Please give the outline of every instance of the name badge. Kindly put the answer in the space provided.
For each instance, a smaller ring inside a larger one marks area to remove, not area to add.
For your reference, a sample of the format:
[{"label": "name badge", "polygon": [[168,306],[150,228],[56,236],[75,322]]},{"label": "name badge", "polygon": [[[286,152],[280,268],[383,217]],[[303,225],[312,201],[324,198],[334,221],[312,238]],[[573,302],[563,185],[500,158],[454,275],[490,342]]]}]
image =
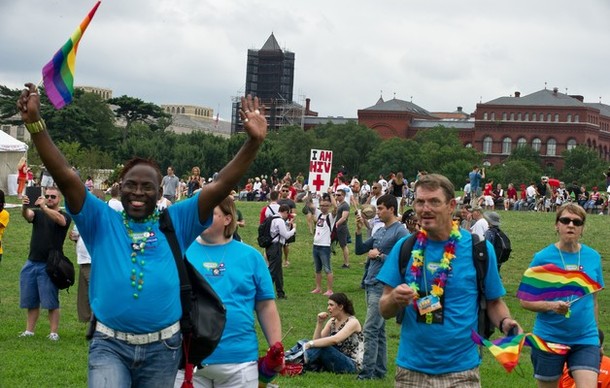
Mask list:
[{"label": "name badge", "polygon": [[573,264],[569,264],[567,265],[566,265],[565,269],[569,271],[575,271],[580,270],[578,266],[579,265]]},{"label": "name badge", "polygon": [[420,315],[424,315],[431,312],[438,310],[442,307],[439,298],[433,295],[429,295],[422,298],[417,299],[416,303],[419,311]]}]

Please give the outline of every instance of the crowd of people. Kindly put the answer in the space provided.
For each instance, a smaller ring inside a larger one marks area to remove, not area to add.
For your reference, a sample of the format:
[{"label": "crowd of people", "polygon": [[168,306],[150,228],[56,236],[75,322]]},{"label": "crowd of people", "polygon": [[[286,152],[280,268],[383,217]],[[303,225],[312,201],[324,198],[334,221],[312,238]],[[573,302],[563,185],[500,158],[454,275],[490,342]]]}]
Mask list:
[{"label": "crowd of people", "polygon": [[[20,337],[34,337],[40,309],[48,310],[51,341],[59,341],[59,291],[46,274],[45,265],[51,250],[61,251],[72,221],[76,224],[69,237],[76,242],[83,285],[78,287],[78,319],[92,321],[93,335],[89,350],[88,377],[90,386],[180,386],[186,374],[178,371],[181,351],[179,283],[173,255],[159,224],[159,211],[166,211],[173,221],[181,251],[223,300],[227,310],[227,325],[218,346],[195,373],[194,386],[259,386],[259,349],[254,322],[257,318],[269,347],[282,342],[282,327],[276,299],[287,299],[282,270],[290,266],[289,255],[297,235],[296,202],[303,201],[313,242],[311,254],[315,281],[311,294],[324,294],[328,299],[326,311],[317,313],[312,339],[302,342],[303,364],[306,370],[353,374],[360,380],[384,379],[388,371],[386,320],[402,314],[395,380],[396,386],[480,387],[479,353],[470,333],[478,328],[479,299],[485,300],[487,316],[502,335],[524,332],[502,299],[506,292],[499,273],[499,258],[492,241],[486,244],[488,259],[483,291],[478,285],[473,246],[476,235],[489,240],[501,223],[496,209],[557,210],[554,225],[559,241],[536,253],[529,267],[552,264],[569,271],[582,271],[603,286],[600,254],[580,241],[587,214],[598,210],[597,196],[575,194],[561,183],[553,187],[546,176],[534,188],[532,203],[525,188],[525,204],[510,183],[506,192],[492,181],[482,184],[486,171],[474,166],[462,198],[456,198],[454,185],[444,176],[422,171],[409,183],[401,172],[373,181],[348,179],[344,167],[325,193],[310,193],[301,173],[293,180],[288,172],[281,178],[276,168],[269,178],[251,178],[242,192],[231,192],[254,159],[267,131],[264,109],[253,97],[243,98],[240,113],[249,137],[233,160],[206,183],[196,166],[184,186],[171,166],[164,177],[154,162],[137,158],[127,162],[108,202],[98,199],[67,162],[46,131],[35,86],[28,84],[17,105],[53,183],[32,205],[28,196],[22,196],[22,216],[33,225],[29,256],[20,275],[20,307],[27,310],[26,327]],[[557,386],[564,373],[569,374],[577,386],[595,386],[601,366],[597,295],[576,304],[559,297],[539,302],[521,301],[523,308],[537,313],[533,332],[545,340],[570,346],[566,355],[552,355],[532,350],[533,373],[539,387]],[[355,214],[354,253],[366,257],[361,286],[364,290],[366,313],[363,323],[358,320],[352,301],[344,292],[337,292],[330,259],[335,243],[340,251],[341,269],[350,270],[350,215]],[[239,217],[234,201],[264,201],[259,222],[271,217],[271,243],[262,253],[235,238]],[[9,220],[0,208],[0,240]],[[410,238],[413,243],[410,253],[403,257],[403,246]],[[153,356],[141,359],[138,355],[141,348]],[[274,370],[279,373],[286,367],[283,362]],[[59,207],[64,196],[66,211]]]}]

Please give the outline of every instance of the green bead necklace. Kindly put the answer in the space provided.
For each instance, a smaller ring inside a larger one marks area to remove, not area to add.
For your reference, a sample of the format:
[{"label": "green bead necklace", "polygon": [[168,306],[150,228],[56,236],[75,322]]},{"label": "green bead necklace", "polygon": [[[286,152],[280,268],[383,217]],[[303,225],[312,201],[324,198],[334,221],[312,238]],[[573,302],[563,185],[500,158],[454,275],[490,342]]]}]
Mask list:
[{"label": "green bead necklace", "polygon": [[[144,286],[144,274],[143,269],[146,263],[143,257],[146,245],[146,242],[152,234],[152,228],[153,226],[159,218],[159,214],[156,209],[154,213],[139,223],[144,224],[148,224],[145,232],[134,234],[128,217],[125,211],[121,212],[123,223],[127,230],[131,243],[132,253],[131,251],[130,258],[134,267],[131,270],[129,280],[131,285],[134,289],[133,298],[138,299]],[[137,258],[139,254],[141,258]]]}]

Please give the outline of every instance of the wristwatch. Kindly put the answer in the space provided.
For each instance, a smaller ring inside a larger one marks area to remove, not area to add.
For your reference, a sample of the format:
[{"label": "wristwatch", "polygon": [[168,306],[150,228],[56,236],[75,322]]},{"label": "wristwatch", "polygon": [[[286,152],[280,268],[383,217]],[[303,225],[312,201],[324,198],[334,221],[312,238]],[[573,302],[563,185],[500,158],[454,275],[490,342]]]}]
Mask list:
[{"label": "wristwatch", "polygon": [[308,346],[309,348],[313,348],[314,346],[314,342],[315,341],[312,340],[308,341]]}]

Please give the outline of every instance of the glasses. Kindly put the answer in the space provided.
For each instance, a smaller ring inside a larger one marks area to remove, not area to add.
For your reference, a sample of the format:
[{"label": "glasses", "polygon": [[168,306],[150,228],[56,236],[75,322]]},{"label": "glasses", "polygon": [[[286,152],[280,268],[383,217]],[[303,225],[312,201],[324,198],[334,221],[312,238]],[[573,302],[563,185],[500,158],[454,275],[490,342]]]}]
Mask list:
[{"label": "glasses", "polygon": [[583,225],[584,225],[584,221],[580,219],[574,219],[567,217],[561,217],[557,220],[561,223],[565,225],[570,225],[568,224],[573,223],[574,226],[579,227]]},{"label": "glasses", "polygon": [[48,199],[56,199],[57,197],[57,195],[45,195],[45,198]]},{"label": "glasses", "polygon": [[289,192],[289,190],[281,190],[281,192]]},{"label": "glasses", "polygon": [[372,187],[373,190],[377,190],[380,188],[378,187]]},{"label": "glasses", "polygon": [[426,204],[431,208],[438,208],[447,203],[437,198],[433,198],[433,199],[427,201],[419,199],[414,200],[414,207],[419,208],[423,208]]}]

